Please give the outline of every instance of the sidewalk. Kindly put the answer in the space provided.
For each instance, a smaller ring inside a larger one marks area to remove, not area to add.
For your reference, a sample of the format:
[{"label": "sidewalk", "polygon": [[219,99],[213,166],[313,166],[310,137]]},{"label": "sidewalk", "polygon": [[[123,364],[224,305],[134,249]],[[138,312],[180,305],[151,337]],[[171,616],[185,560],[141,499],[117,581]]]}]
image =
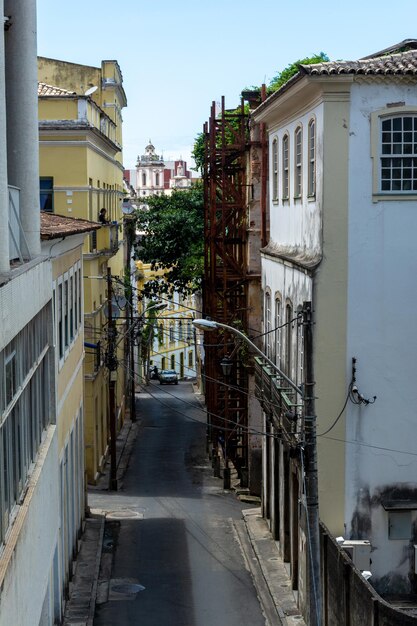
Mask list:
[{"label": "sidewalk", "polygon": [[261,515],[261,508],[256,508],[243,510],[243,521],[235,523],[235,527],[248,567],[250,571],[262,605],[270,626],[280,625],[285,626],[305,626],[305,622],[299,612],[291,587],[291,583],[283,562],[279,555],[277,544],[273,539],[266,521]]},{"label": "sidewalk", "polygon": [[[105,514],[99,511],[90,510],[85,521],[84,531],[80,543],[80,549],[73,567],[74,574],[69,591],[70,597],[66,604],[63,626],[92,626],[94,617],[102,552],[105,520]],[[119,490],[122,484],[122,480],[128,464],[131,452],[138,430],[138,423],[126,419],[123,426],[117,437],[116,446],[117,470],[117,479]],[[98,481],[97,485],[88,487],[88,492],[101,491],[108,491],[110,465],[106,463],[105,471]]]},{"label": "sidewalk", "polygon": [[[243,519],[234,523],[237,538],[239,542],[248,568],[251,574],[269,626],[305,626],[305,622],[299,613],[291,587],[291,583],[279,554],[277,546],[270,533],[266,522],[261,516],[260,508],[243,510]],[[74,575],[70,585],[70,597],[65,608],[64,626],[92,626],[96,604],[104,531],[105,513],[92,509],[87,517],[78,555],[73,567]],[[117,481],[120,488],[138,430],[139,424],[126,420],[117,438]],[[108,490],[109,478],[109,463],[106,468],[97,485],[87,488],[89,492]]]}]

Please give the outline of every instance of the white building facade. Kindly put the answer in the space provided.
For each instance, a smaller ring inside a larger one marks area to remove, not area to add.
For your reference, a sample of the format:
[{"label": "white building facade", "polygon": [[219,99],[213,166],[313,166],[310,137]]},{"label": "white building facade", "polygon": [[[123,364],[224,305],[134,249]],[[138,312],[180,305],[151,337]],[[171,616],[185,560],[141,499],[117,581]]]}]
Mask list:
[{"label": "white building facade", "polygon": [[1,2],[2,15],[11,16],[11,24],[6,23],[0,34],[0,197],[1,226],[0,231],[0,368],[2,373],[0,388],[0,624],[30,626],[37,624],[53,624],[55,617],[55,594],[58,569],[59,492],[57,478],[58,456],[57,434],[55,422],[55,384],[53,354],[52,276],[50,262],[41,257],[40,240],[37,95],[36,17],[36,2],[18,0]]},{"label": "white building facade", "polygon": [[[417,365],[414,314],[416,298],[413,288],[417,257],[414,232],[417,225],[417,51],[411,50],[355,62],[333,62],[301,67],[299,73],[255,111],[255,121],[266,123],[269,139],[270,242],[262,252],[262,276],[264,295],[265,352],[299,385],[304,381],[302,328],[296,319],[304,301],[312,301],[314,312],[314,361],[318,443],[319,490],[320,518],[333,535],[353,540],[369,540],[371,547],[369,567],[372,573],[371,583],[380,594],[416,592],[414,545],[417,541],[417,456],[412,441],[415,423],[416,392],[414,382]],[[283,478],[285,458],[282,443],[264,445],[264,498],[276,536],[285,544]],[[294,496],[303,502],[302,475],[288,481],[299,490]],[[306,537],[299,533],[297,558],[302,564]],[[293,562],[294,547],[290,541],[285,559]],[[296,580],[293,587],[302,589],[302,582]]]}]

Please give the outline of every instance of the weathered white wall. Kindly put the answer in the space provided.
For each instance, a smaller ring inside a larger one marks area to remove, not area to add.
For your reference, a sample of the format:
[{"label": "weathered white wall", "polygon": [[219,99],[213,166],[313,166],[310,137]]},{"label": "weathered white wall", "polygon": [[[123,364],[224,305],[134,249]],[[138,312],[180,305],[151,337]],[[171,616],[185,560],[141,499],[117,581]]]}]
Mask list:
[{"label": "weathered white wall", "polygon": [[42,262],[36,264],[29,269],[27,264],[22,268],[22,272],[0,288],[0,351],[4,348],[30,321],[47,303],[51,298],[52,273],[50,263]]},{"label": "weathered white wall", "polygon": [[0,592],[0,626],[8,626],[15,624],[21,626],[33,626],[39,623],[53,561],[54,552],[57,541],[59,522],[59,501],[57,472],[58,462],[56,428],[51,426],[47,429],[45,441],[39,452],[39,459],[36,465],[25,497],[11,531],[6,549],[8,550],[14,534],[18,533],[16,544]]},{"label": "weathered white wall", "polygon": [[[321,210],[320,203],[322,184],[322,171],[323,135],[321,131],[323,127],[323,104],[311,108],[307,113],[300,114],[290,121],[282,122],[269,128],[269,147],[270,161],[269,168],[270,174],[269,178],[270,186],[269,192],[270,228],[270,245],[277,244],[281,252],[294,255],[300,255],[300,260],[319,256],[321,252]],[[308,183],[308,123],[313,117],[316,121],[316,194],[314,199],[307,197]],[[294,132],[301,123],[302,129],[303,157],[302,180],[302,199],[294,199]],[[290,170],[290,188],[288,201],[282,202],[282,139],[287,132],[290,136],[290,152],[289,156]],[[279,180],[279,202],[272,202],[272,145],[275,138],[278,139],[279,148],[278,152]]]},{"label": "weathered white wall", "polygon": [[[415,284],[417,271],[417,248],[415,240],[417,229],[417,213],[415,200],[372,201],[372,161],[370,157],[370,113],[386,107],[387,103],[400,102],[417,107],[417,94],[415,86],[353,83],[351,94],[349,157],[349,245],[347,363],[348,385],[352,357],[357,357],[357,386],[365,397],[377,396],[376,403],[368,406],[348,404],[346,440],[359,442],[347,446],[346,465],[346,525],[348,533],[352,531],[373,542],[372,562],[373,582],[388,573],[402,576],[405,585],[412,565],[411,544],[417,542],[415,523],[410,531],[410,540],[388,540],[388,513],[381,507],[381,496],[388,495],[393,488],[398,488],[398,497],[417,499],[417,460],[415,444],[417,390],[415,382],[417,367],[417,329],[415,320],[417,303]],[[379,581],[382,590],[385,581]]]}]

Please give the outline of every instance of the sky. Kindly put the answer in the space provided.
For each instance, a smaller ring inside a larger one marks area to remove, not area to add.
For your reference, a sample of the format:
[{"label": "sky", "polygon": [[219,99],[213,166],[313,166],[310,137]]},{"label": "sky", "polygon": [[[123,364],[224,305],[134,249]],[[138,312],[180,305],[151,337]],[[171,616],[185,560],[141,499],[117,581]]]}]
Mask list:
[{"label": "sky", "polygon": [[192,166],[191,153],[194,140],[209,117],[212,101],[219,102],[224,95],[227,109],[239,105],[241,89],[270,81],[274,75],[296,60],[323,51],[332,59],[354,60],[388,47],[405,39],[417,37],[411,25],[417,23],[417,0],[403,0],[398,8],[389,0],[353,0],[346,2],[323,0],[316,2],[304,0],[281,2],[277,0],[127,0],[72,0],[64,3],[53,0],[37,0],[38,20],[38,55],[98,67],[102,60],[116,59],[121,68],[128,105],[123,111],[124,167],[131,170],[150,139],[159,153],[167,160],[183,158]]}]

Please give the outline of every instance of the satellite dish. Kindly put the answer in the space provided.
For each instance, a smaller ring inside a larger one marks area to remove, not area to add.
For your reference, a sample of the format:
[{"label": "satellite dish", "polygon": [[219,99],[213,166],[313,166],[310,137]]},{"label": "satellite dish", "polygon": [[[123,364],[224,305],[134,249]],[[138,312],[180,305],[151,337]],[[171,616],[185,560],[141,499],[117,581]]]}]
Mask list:
[{"label": "satellite dish", "polygon": [[[118,305],[113,301],[111,306],[112,314],[112,319],[118,319],[120,316],[120,309]],[[107,303],[106,303],[103,309],[105,317],[109,319],[109,309]]]},{"label": "satellite dish", "polygon": [[[127,304],[126,297],[121,294],[113,294],[112,301],[112,307],[111,305],[112,313],[112,318],[117,320],[120,316],[121,310],[125,308]],[[106,303],[104,307],[104,314],[108,319],[109,315],[108,303]]]},{"label": "satellite dish", "polygon": [[84,94],[85,96],[89,96],[93,94],[98,88],[98,86],[94,86],[86,90]]},{"label": "satellite dish", "polygon": [[134,209],[134,208],[132,205],[130,200],[123,200],[122,205],[122,213],[127,215],[132,213]]}]

